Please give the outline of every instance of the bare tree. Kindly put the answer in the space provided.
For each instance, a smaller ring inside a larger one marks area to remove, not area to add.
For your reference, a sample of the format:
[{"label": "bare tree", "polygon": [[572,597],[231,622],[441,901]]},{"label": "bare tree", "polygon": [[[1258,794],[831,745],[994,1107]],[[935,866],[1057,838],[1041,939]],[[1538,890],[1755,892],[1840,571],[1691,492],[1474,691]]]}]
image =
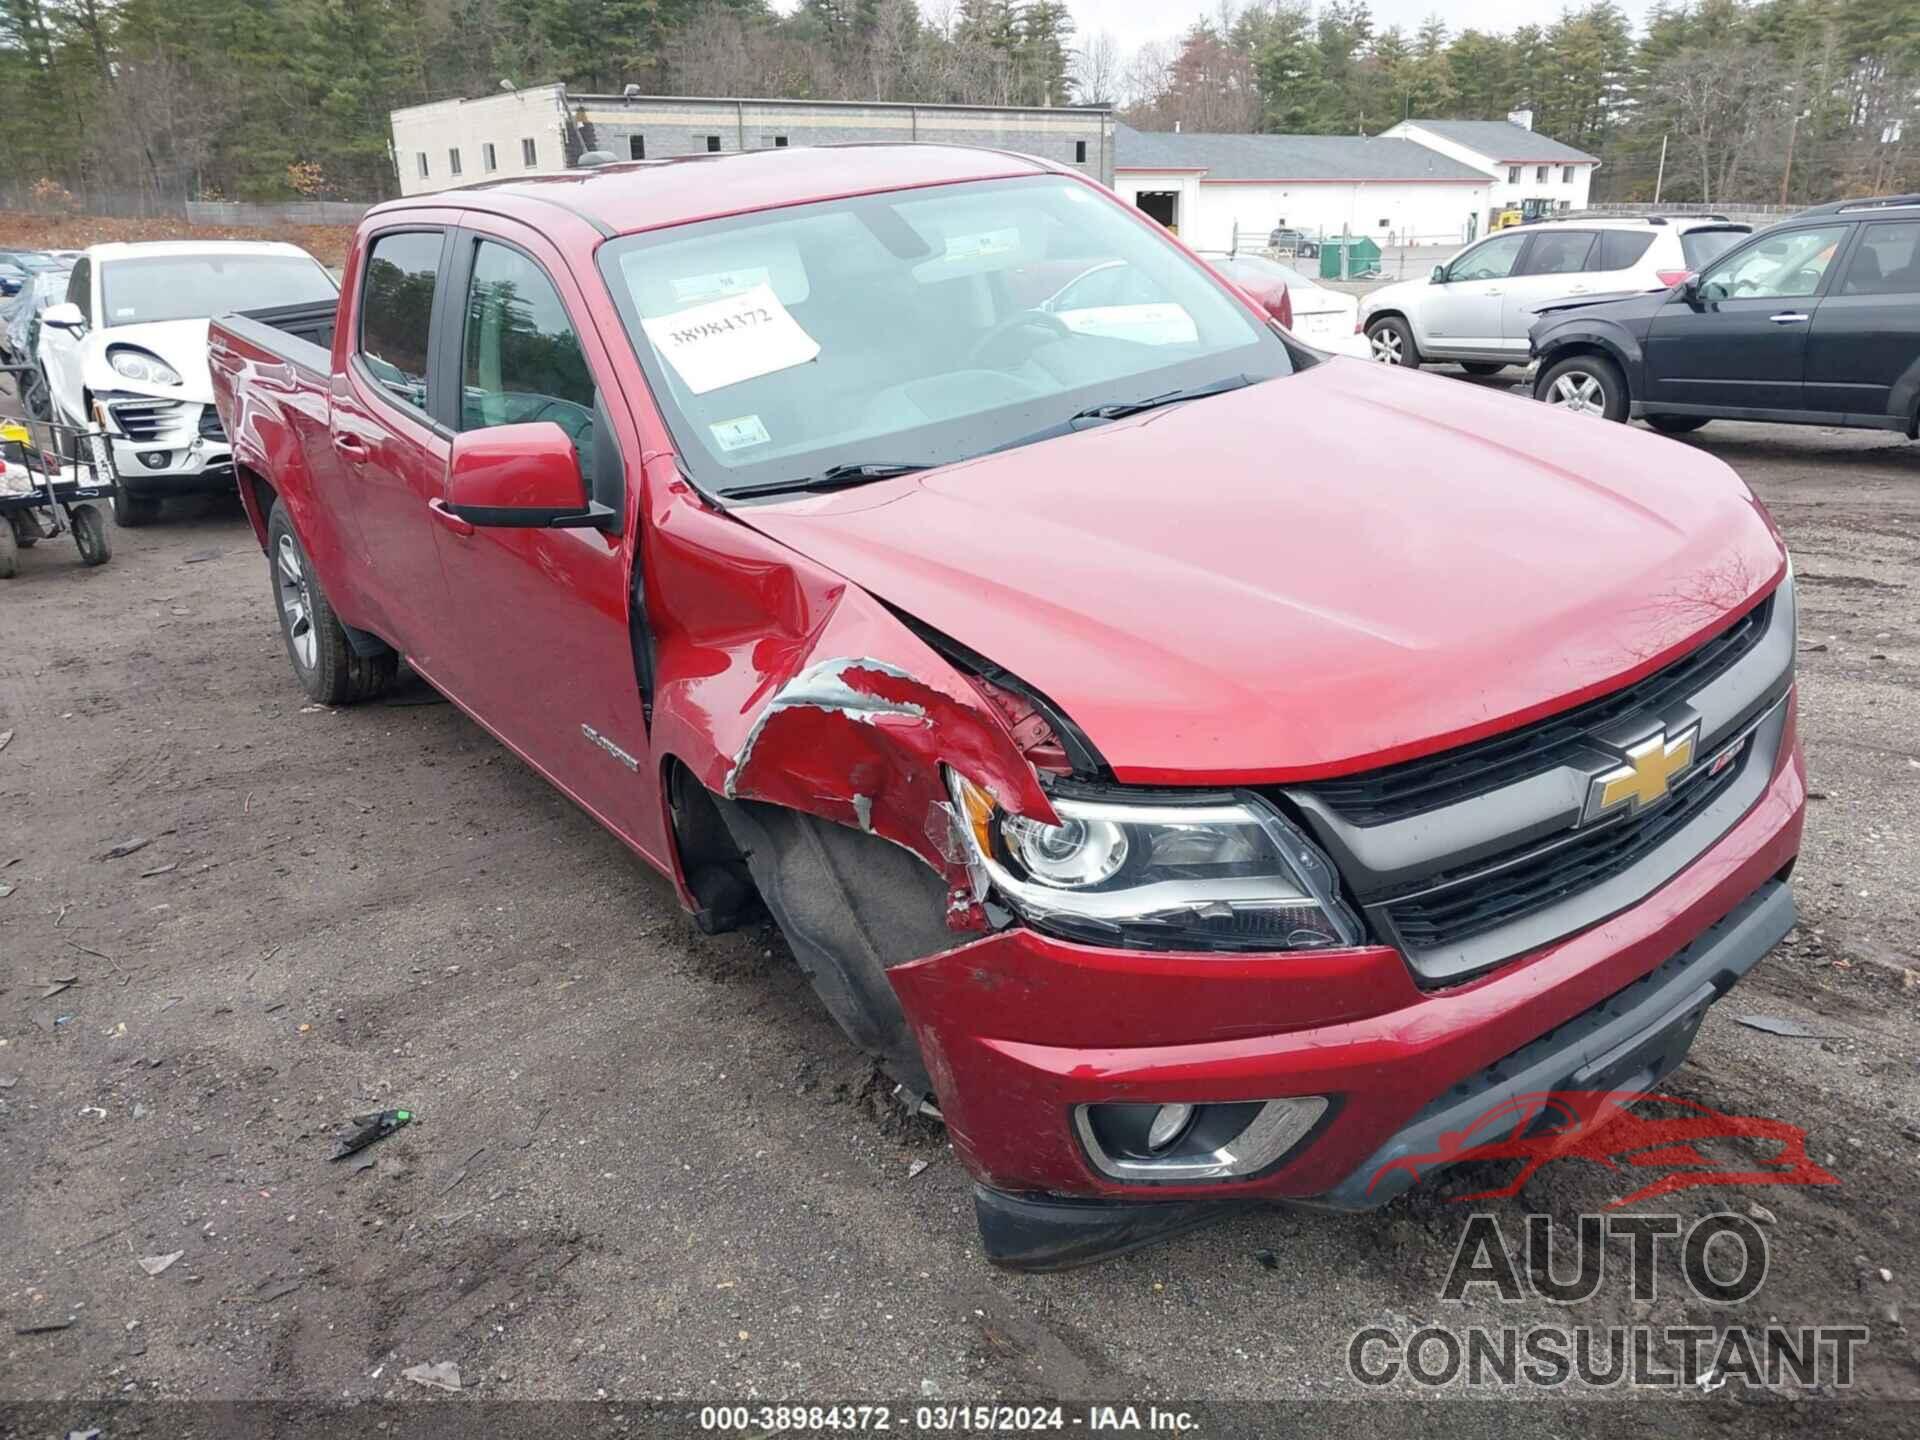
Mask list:
[{"label": "bare tree", "polygon": [[1112,104],[1119,99],[1122,80],[1122,59],[1118,42],[1111,31],[1101,31],[1090,36],[1074,55],[1071,76],[1076,99],[1082,104]]},{"label": "bare tree", "polygon": [[1174,45],[1167,41],[1152,41],[1141,45],[1127,63],[1121,81],[1120,92],[1123,103],[1131,113],[1145,115],[1157,105],[1168,89],[1174,60],[1177,52]]},{"label": "bare tree", "polygon": [[1655,73],[1653,93],[1661,97],[1687,165],[1700,181],[1702,203],[1738,195],[1743,175],[1771,167],[1793,92],[1792,79],[1769,52],[1747,44],[1690,49],[1663,63]]}]

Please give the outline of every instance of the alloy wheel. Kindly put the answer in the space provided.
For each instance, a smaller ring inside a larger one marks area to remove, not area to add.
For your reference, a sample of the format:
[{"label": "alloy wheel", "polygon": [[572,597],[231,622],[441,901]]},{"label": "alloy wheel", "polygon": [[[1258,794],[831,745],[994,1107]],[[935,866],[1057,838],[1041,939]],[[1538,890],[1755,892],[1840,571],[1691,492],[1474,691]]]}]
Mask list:
[{"label": "alloy wheel", "polygon": [[1558,376],[1549,388],[1546,403],[1574,414],[1604,416],[1606,408],[1605,390],[1598,376],[1588,372],[1573,370]]},{"label": "alloy wheel", "polygon": [[281,612],[296,659],[303,669],[313,669],[317,659],[317,637],[313,628],[311,596],[301,559],[290,535],[282,535],[277,546],[276,576]]}]

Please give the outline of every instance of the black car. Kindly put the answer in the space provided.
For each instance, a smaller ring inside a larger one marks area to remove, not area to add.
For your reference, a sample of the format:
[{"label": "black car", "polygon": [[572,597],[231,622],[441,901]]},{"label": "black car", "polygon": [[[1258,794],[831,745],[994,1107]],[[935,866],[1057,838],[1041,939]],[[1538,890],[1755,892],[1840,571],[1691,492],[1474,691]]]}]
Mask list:
[{"label": "black car", "polygon": [[1301,258],[1313,258],[1319,254],[1319,244],[1300,230],[1278,226],[1270,232],[1267,243],[1269,249],[1289,252]]},{"label": "black car", "polygon": [[1888,429],[1914,436],[1920,413],[1920,194],[1824,204],[1759,232],[1665,292],[1544,306],[1529,336],[1538,367],[1534,397],[1551,405],[1616,420],[1640,418],[1668,434],[1695,430],[1713,418]]}]

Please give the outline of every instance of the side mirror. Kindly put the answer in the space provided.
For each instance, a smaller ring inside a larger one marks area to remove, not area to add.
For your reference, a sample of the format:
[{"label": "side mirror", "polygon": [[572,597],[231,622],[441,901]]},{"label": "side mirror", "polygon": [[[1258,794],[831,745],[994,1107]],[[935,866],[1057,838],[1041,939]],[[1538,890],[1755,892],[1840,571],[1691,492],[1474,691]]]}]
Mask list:
[{"label": "side mirror", "polygon": [[69,331],[76,334],[86,330],[86,320],[78,305],[68,302],[47,307],[41,317],[42,326]]},{"label": "side mirror", "polygon": [[453,440],[444,511],[474,526],[532,528],[608,528],[618,523],[617,511],[588,498],[573,441],[559,425],[547,420],[460,432]]},{"label": "side mirror", "polygon": [[1430,276],[1430,282],[1434,284],[1447,284],[1447,267],[1443,264],[1435,264]]}]

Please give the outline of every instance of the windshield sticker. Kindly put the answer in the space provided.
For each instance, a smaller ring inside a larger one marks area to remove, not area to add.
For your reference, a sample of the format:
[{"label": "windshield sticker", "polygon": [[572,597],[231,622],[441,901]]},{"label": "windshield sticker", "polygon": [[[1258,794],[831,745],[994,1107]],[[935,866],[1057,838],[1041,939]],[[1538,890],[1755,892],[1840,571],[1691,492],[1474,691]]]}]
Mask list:
[{"label": "windshield sticker", "polygon": [[1149,303],[1072,309],[1056,312],[1056,318],[1077,334],[1127,340],[1146,345],[1179,345],[1197,343],[1197,326],[1188,312],[1176,303]]},{"label": "windshield sticker", "polygon": [[966,235],[948,236],[945,242],[945,259],[957,261],[977,259],[1014,252],[1019,248],[1020,236],[1017,228],[1005,228],[992,231]]},{"label": "windshield sticker", "polygon": [[671,285],[676,301],[683,305],[709,301],[738,294],[757,286],[772,286],[771,275],[765,266],[749,267],[673,279]]},{"label": "windshield sticker", "polygon": [[728,452],[757,445],[769,443],[771,438],[759,416],[755,414],[709,424],[709,430],[720,449]]},{"label": "windshield sticker", "polygon": [[651,342],[693,394],[699,395],[809,362],[818,356],[820,347],[791,316],[768,285],[759,284],[737,295],[687,308],[663,317],[642,319],[642,325]]}]

